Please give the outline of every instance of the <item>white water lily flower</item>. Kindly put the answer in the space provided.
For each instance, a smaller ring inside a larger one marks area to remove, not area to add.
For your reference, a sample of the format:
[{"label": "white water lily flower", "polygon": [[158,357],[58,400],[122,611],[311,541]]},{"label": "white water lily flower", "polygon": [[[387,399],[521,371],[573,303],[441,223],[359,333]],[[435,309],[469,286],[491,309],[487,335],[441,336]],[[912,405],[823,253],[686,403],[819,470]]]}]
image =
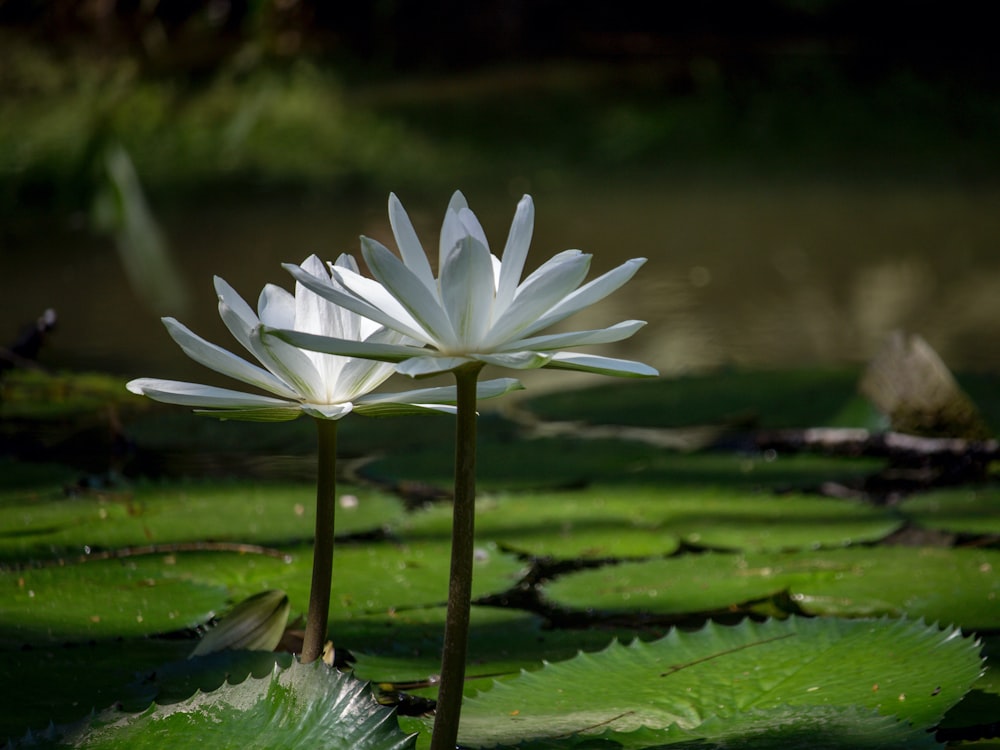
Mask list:
[{"label": "white water lily flower", "polygon": [[[215,277],[220,316],[232,334],[264,367],[258,366],[198,336],[172,317],[162,319],[170,334],[188,356],[211,369],[274,395],[270,396],[193,383],[151,378],[134,379],[126,385],[129,390],[162,402],[194,407],[197,412],[223,418],[257,421],[292,420],[304,413],[319,419],[338,419],[353,411],[364,415],[379,416],[432,411],[454,413],[455,387],[418,389],[401,393],[370,394],[394,372],[392,365],[361,359],[303,350],[262,333],[264,326],[294,329],[318,336],[331,336],[369,345],[399,345],[407,340],[405,336],[319,297],[297,282],[294,295],[279,287],[267,284],[259,297],[257,314],[222,278]],[[297,267],[303,276],[329,284],[333,282],[323,262],[313,255]],[[515,379],[503,379],[483,383],[478,395],[485,399],[521,387]],[[332,267],[356,274],[358,267],[353,258],[343,254]]]},{"label": "white water lily flower", "polygon": [[631,319],[603,329],[539,335],[542,331],[598,301],[625,284],[645,261],[644,257],[631,260],[584,285],[592,256],[572,249],[557,254],[521,281],[533,229],[534,209],[530,196],[524,196],[518,204],[501,260],[491,253],[483,228],[460,192],[454,193],[442,226],[439,248],[439,278],[435,278],[429,262],[409,218],[396,195],[389,195],[389,218],[402,259],[379,242],[362,236],[362,253],[375,279],[368,279],[352,269],[333,267],[331,280],[292,265],[284,265],[298,281],[329,300],[405,335],[419,344],[366,344],[299,331],[267,331],[296,346],[317,351],[397,362],[397,371],[415,377],[449,371],[473,361],[520,369],[544,367],[625,376],[656,376],[658,371],[640,362],[561,351],[565,347],[616,342],[628,338],[646,323]]}]

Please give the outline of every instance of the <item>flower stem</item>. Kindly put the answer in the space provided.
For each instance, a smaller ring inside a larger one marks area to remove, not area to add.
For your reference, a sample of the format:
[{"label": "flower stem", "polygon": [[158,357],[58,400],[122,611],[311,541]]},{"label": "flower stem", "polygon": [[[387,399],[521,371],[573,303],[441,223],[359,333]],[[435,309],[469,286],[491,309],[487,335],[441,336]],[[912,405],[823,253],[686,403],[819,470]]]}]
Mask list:
[{"label": "flower stem", "polygon": [[318,434],[318,453],[317,490],[314,549],[311,586],[304,639],[300,659],[302,663],[309,663],[321,657],[327,637],[332,574],[335,526],[336,492],[336,464],[337,420],[316,419]]},{"label": "flower stem", "polygon": [[430,750],[455,750],[463,695],[470,614],[474,545],[476,438],[476,403],[477,381],[482,364],[476,363],[455,370],[457,393],[455,480],[450,578],[439,693]]}]

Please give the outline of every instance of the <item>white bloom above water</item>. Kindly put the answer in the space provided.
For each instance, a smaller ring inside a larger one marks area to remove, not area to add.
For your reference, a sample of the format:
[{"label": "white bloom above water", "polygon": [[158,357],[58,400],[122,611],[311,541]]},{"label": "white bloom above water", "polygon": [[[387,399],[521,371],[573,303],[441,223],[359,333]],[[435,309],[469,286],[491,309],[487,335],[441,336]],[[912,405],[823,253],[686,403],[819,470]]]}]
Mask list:
[{"label": "white bloom above water", "polygon": [[439,246],[439,277],[435,279],[430,263],[405,210],[394,194],[389,197],[389,218],[402,259],[376,240],[362,237],[362,252],[375,281],[341,265],[332,267],[332,276],[316,274],[296,265],[284,265],[299,282],[330,301],[409,337],[414,343],[363,342],[277,326],[268,332],[297,347],[335,354],[365,357],[396,363],[398,372],[417,377],[449,371],[473,361],[520,369],[544,367],[626,376],[656,376],[658,371],[640,362],[567,352],[563,348],[620,341],[633,335],[645,322],[631,319],[603,329],[543,335],[542,331],[606,297],[629,280],[646,259],[633,259],[584,285],[592,256],[573,249],[558,253],[521,281],[533,229],[535,208],[529,195],[520,200],[501,259],[492,254],[482,227],[460,192],[453,194],[442,227]]},{"label": "white bloom above water", "polygon": [[[237,341],[261,363],[256,365],[202,338],[171,317],[162,319],[172,337],[189,357],[211,369],[269,393],[270,396],[187,382],[149,378],[134,379],[127,384],[129,390],[162,402],[194,407],[197,412],[223,418],[262,421],[292,420],[303,413],[321,419],[338,419],[353,411],[374,416],[436,411],[454,413],[455,387],[418,389],[401,393],[371,393],[395,371],[390,364],[299,349],[276,338],[262,335],[264,327],[291,329],[317,336],[333,337],[368,345],[400,345],[406,342],[405,335],[330,303],[297,282],[294,295],[279,287],[268,284],[261,293],[256,313],[228,283],[215,277],[220,316]],[[323,262],[313,255],[296,268],[305,277],[327,284],[334,283]],[[493,397],[520,387],[515,379],[504,379],[482,383],[479,398]],[[353,258],[343,254],[332,267],[355,274],[358,268]]]}]

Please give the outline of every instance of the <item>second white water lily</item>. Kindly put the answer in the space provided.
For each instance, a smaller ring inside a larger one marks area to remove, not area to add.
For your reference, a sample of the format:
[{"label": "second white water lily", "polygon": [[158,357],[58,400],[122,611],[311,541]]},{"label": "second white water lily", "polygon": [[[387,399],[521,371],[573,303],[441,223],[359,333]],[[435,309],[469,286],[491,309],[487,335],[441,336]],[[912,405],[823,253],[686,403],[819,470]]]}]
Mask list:
[{"label": "second white water lily", "polygon": [[518,205],[501,259],[492,254],[482,226],[459,191],[451,198],[442,227],[439,246],[439,277],[435,279],[429,260],[400,201],[392,194],[389,200],[389,218],[402,259],[376,240],[362,237],[362,254],[376,280],[367,279],[352,269],[333,267],[332,278],[324,278],[293,265],[285,266],[300,283],[329,300],[380,323],[412,339],[416,344],[365,344],[289,330],[274,332],[287,342],[306,349],[400,363],[396,370],[414,377],[453,370],[472,361],[520,369],[546,367],[624,376],[655,376],[658,371],[640,362],[561,351],[567,347],[610,343],[628,338],[646,323],[631,319],[603,329],[539,335],[546,329],[607,296],[628,281],[646,260],[635,258],[584,285],[592,256],[573,249],[558,253],[521,281],[533,230],[534,208],[530,196],[524,196]]},{"label": "second white water lily", "polygon": [[[291,328],[314,335],[334,337],[374,346],[403,344],[407,337],[345,309],[332,305],[298,283],[294,295],[279,287],[267,284],[260,296],[256,313],[225,280],[215,277],[220,315],[235,339],[264,366],[256,365],[202,338],[171,317],[163,319],[169,333],[188,356],[211,369],[274,395],[270,396],[201,384],[145,377],[128,382],[129,390],[162,402],[189,406],[206,415],[254,421],[276,421],[293,419],[304,413],[318,419],[338,419],[352,412],[376,416],[433,411],[454,412],[455,391],[454,387],[420,389],[397,393],[370,393],[393,374],[393,366],[365,359],[336,356],[298,349],[276,338],[262,335],[264,326]],[[314,255],[297,267],[301,275],[328,284],[333,282],[325,265]],[[520,386],[514,380],[504,379],[481,384],[480,397],[493,397]],[[332,268],[355,273],[358,268],[353,258],[343,254]]]}]

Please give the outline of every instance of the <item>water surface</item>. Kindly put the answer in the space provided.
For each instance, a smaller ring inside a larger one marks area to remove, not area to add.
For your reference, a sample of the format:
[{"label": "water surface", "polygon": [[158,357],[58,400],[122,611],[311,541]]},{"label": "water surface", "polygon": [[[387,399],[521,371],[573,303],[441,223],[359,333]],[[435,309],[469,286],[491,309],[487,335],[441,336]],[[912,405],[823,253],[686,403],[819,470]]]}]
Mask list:
[{"label": "water surface", "polygon": [[[596,327],[635,317],[650,323],[630,341],[601,349],[603,353],[642,359],[671,374],[731,365],[760,367],[860,363],[869,358],[889,331],[899,327],[924,335],[954,369],[1000,371],[1000,188],[938,185],[852,185],[815,183],[645,184],[552,185],[533,189],[537,214],[529,270],[559,250],[576,247],[594,254],[593,273],[603,272],[631,256],[650,259],[634,281],[601,304],[568,321],[574,329]],[[158,315],[172,314],[212,341],[236,347],[218,319],[211,276],[218,273],[252,301],[267,282],[290,286],[281,262],[298,262],[312,252],[330,260],[342,251],[357,252],[359,234],[367,234],[392,245],[383,199],[272,196],[159,210],[156,214],[170,243],[172,259],[188,291],[189,305],[154,311],[130,284],[111,241],[59,221],[6,235],[2,244],[3,337],[12,339],[20,325],[50,306],[59,312],[60,324],[42,356],[48,366],[106,369],[127,376],[145,375],[205,379],[205,370],[187,360],[165,334]],[[522,184],[491,193],[466,191],[497,252],[501,250]],[[426,245],[436,251],[437,233],[448,195],[402,196]],[[566,383],[565,377],[545,373],[533,381],[539,386]]]}]

